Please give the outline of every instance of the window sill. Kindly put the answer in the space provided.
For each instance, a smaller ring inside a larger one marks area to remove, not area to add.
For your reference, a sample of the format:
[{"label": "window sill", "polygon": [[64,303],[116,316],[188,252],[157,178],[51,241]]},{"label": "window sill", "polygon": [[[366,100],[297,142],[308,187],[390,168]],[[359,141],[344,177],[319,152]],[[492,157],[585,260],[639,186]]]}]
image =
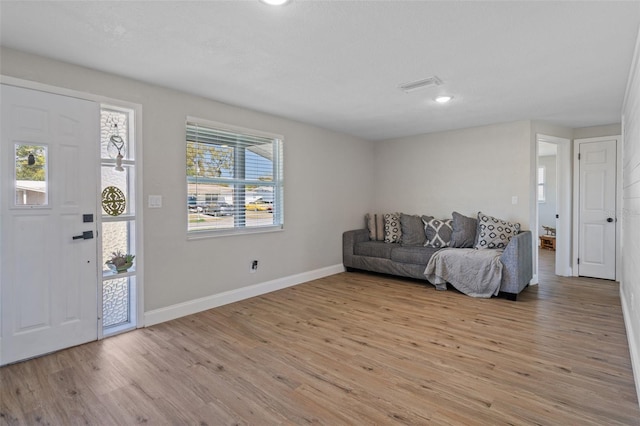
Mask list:
[{"label": "window sill", "polygon": [[187,240],[196,240],[212,238],[245,235],[279,232],[284,231],[284,225],[273,225],[275,226],[254,227],[250,228],[234,229],[212,230],[188,231],[187,236]]}]

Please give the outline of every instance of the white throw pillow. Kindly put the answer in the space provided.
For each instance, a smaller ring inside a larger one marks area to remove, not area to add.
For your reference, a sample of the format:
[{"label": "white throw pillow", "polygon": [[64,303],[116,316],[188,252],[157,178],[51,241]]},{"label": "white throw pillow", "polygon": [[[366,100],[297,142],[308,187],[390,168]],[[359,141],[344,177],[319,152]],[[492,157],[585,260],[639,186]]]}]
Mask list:
[{"label": "white throw pillow", "polygon": [[401,230],[400,213],[390,213],[384,215],[384,241],[387,243],[400,243],[401,239]]},{"label": "white throw pillow", "polygon": [[365,215],[365,220],[367,228],[369,232],[369,236],[370,240],[375,241],[383,241],[385,236],[384,231],[384,219],[383,214],[373,214],[369,213]]}]

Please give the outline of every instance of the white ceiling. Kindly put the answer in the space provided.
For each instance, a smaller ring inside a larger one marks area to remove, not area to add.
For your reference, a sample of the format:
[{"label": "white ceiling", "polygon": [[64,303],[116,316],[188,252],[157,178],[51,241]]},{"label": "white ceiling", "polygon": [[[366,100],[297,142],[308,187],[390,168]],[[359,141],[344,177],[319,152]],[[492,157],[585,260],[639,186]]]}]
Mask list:
[{"label": "white ceiling", "polygon": [[[619,122],[626,83],[640,22],[640,1],[549,2],[419,1],[293,1],[284,7],[272,8],[256,0],[236,1],[0,1],[0,42],[5,46],[101,70],[375,140],[526,119],[539,120],[574,128]],[[400,84],[437,75],[445,84],[407,94],[397,88]],[[432,100],[438,94],[454,95],[453,102],[441,106]]]}]

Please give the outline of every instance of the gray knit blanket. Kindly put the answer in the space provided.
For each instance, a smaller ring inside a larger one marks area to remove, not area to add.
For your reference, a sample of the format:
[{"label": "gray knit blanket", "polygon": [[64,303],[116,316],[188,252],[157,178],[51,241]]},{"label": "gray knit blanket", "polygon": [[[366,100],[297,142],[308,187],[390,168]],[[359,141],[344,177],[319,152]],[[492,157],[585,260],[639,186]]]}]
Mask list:
[{"label": "gray knit blanket", "polygon": [[439,290],[445,290],[447,282],[463,293],[473,297],[487,298],[498,294],[501,282],[503,265],[499,258],[504,250],[488,249],[445,248],[434,253],[428,263],[424,273],[428,281],[434,285]]}]

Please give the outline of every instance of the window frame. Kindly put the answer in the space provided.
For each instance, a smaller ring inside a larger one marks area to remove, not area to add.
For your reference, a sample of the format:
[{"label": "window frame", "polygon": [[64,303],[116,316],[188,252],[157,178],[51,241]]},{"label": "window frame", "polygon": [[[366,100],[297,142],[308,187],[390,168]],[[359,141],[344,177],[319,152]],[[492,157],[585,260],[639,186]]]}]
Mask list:
[{"label": "window frame", "polygon": [[[190,142],[188,138],[189,126],[195,125],[215,131],[234,133],[242,137],[271,139],[274,152],[273,165],[273,183],[268,185],[273,187],[273,225],[252,225],[248,224],[238,225],[235,218],[233,227],[219,228],[190,229],[189,214],[187,210],[187,240],[225,236],[253,234],[271,232],[276,232],[284,230],[284,147],[284,137],[279,134],[218,122],[197,117],[187,116],[185,123],[185,161],[188,151]],[[218,182],[230,185],[247,185],[250,181],[252,185],[256,183],[245,178],[230,178],[220,177],[218,178],[207,178],[213,183]],[[243,216],[246,212],[243,206],[247,203],[243,195],[241,201],[233,199],[236,214]],[[186,201],[189,197],[189,177],[186,173],[186,160],[185,163]],[[233,168],[244,167],[246,163],[241,165],[235,164]],[[234,154],[233,162],[238,161],[238,157]],[[244,161],[242,154],[239,161]]]}]

